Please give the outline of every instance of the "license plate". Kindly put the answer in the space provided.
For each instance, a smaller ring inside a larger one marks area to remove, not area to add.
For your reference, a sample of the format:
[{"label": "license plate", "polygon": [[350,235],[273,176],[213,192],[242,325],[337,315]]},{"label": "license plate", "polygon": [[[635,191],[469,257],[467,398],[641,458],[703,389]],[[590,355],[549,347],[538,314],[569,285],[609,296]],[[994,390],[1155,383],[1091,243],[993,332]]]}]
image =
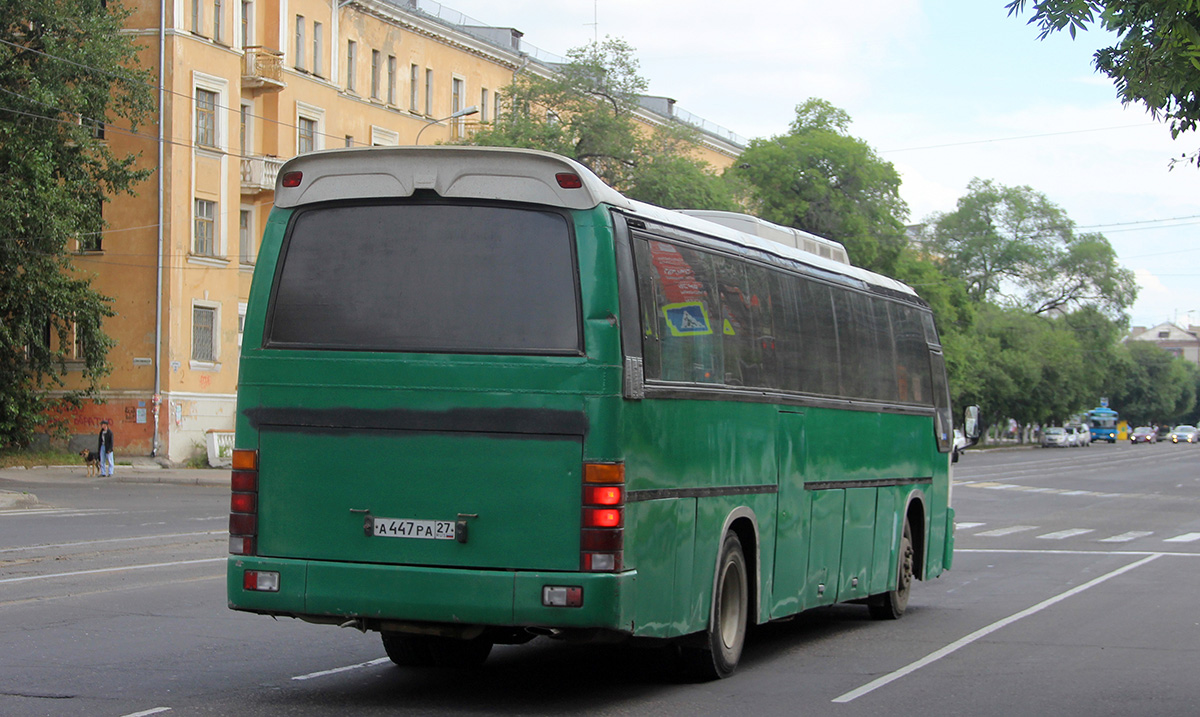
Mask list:
[{"label": "license plate", "polygon": [[375,536],[422,539],[451,540],[455,539],[455,521],[380,518],[376,516],[373,520],[372,534]]}]

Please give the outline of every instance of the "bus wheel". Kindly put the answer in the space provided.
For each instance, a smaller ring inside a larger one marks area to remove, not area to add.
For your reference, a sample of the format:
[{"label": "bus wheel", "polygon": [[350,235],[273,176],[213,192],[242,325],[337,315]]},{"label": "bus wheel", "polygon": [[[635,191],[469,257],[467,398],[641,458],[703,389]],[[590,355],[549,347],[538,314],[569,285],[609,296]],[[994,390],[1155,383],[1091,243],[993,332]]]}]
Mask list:
[{"label": "bus wheel", "polygon": [[899,553],[896,589],[871,597],[868,602],[870,615],[876,619],[899,619],[904,613],[909,601],[913,579],[914,551],[909,522],[905,520]]},{"label": "bus wheel", "polygon": [[706,636],[706,643],[703,647],[681,646],[681,654],[686,668],[702,681],[724,678],[732,674],[738,665],[746,636],[749,608],[748,578],[746,564],[740,541],[732,531],[725,538],[719,563],[712,611]]},{"label": "bus wheel", "polygon": [[387,655],[396,665],[404,667],[428,667],[434,664],[433,657],[430,647],[430,636],[383,632],[381,633],[383,645]]}]

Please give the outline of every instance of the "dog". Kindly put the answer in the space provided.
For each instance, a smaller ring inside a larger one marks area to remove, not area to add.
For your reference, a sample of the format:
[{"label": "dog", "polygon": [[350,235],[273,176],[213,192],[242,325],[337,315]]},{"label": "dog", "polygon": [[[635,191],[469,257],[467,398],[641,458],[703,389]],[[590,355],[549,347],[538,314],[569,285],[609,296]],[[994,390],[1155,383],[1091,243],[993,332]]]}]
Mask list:
[{"label": "dog", "polygon": [[88,478],[99,474],[100,468],[100,455],[95,451],[87,449],[83,449],[80,453],[84,460],[86,466]]}]

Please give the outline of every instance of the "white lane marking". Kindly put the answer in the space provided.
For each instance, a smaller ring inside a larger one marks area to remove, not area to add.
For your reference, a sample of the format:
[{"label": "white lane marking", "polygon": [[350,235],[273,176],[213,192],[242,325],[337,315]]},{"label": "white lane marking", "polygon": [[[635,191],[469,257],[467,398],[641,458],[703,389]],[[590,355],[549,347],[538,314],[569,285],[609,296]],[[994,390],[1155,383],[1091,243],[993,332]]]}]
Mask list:
[{"label": "white lane marking", "polygon": [[1130,531],[1128,532],[1100,540],[1099,542],[1114,543],[1129,542],[1143,537],[1147,537],[1153,534],[1153,531]]},{"label": "white lane marking", "polygon": [[1180,543],[1194,542],[1200,539],[1200,533],[1189,533],[1166,539],[1163,542]]},{"label": "white lane marking", "polygon": [[68,547],[75,547],[98,544],[160,539],[203,536],[210,535],[227,534],[227,529],[217,531],[209,531],[181,533],[154,535],[84,541],[54,544],[42,544],[13,548],[0,549],[0,553],[5,553],[45,549],[54,549]]},{"label": "white lane marking", "polygon": [[983,532],[975,534],[980,537],[1000,537],[1030,530],[1034,530],[1038,526],[1016,525]]},{"label": "white lane marking", "polygon": [[964,530],[971,529],[984,526],[987,523],[979,522],[956,522],[956,528]]},{"label": "white lane marking", "polygon": [[222,557],[220,558],[212,558],[152,564],[146,564],[89,570],[1,579],[0,584],[8,584],[63,577],[69,577],[135,570],[172,567],[218,562],[226,562],[228,558]]},{"label": "white lane marking", "polygon": [[1053,532],[1037,536],[1038,539],[1053,540],[1061,540],[1093,532],[1093,529],[1067,529],[1059,531]]},{"label": "white lane marking", "polygon": [[908,665],[833,699],[833,703],[846,703],[872,692],[937,661],[1005,627],[1072,597],[1106,581],[1142,566],[1161,557],[1163,554],[1152,554],[1140,560],[1101,576],[980,629]]},{"label": "white lane marking", "polygon": [[85,515],[106,514],[117,513],[116,509],[99,509],[31,508],[30,509],[8,510],[0,512],[0,516],[64,516]]},{"label": "white lane marking", "polygon": [[292,677],[291,680],[302,681],[324,676],[335,674],[377,665],[389,662],[389,658],[386,657],[352,665]]},{"label": "white lane marking", "polygon": [[121,717],[147,717],[151,715],[167,712],[173,709],[169,707],[159,707],[125,715]]}]

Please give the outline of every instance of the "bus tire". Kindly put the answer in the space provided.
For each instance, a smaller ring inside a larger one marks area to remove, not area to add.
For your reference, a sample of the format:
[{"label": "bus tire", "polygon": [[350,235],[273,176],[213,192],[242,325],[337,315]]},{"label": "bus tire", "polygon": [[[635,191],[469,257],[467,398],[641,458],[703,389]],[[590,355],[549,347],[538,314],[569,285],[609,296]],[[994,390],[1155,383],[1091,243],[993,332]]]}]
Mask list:
[{"label": "bus tire", "polygon": [[701,680],[708,681],[727,677],[734,672],[740,659],[747,631],[749,608],[748,572],[742,546],[736,534],[730,532],[725,537],[717,570],[711,613],[704,646],[681,646],[681,656],[688,671]]},{"label": "bus tire", "polygon": [[873,596],[868,601],[869,612],[873,619],[899,619],[904,613],[909,602],[914,574],[914,552],[910,524],[906,518],[904,525],[898,557],[897,578],[896,587],[888,592]]},{"label": "bus tire", "polygon": [[385,652],[394,664],[403,667],[428,667],[434,664],[433,657],[430,647],[430,636],[399,633],[382,632],[381,636]]}]

